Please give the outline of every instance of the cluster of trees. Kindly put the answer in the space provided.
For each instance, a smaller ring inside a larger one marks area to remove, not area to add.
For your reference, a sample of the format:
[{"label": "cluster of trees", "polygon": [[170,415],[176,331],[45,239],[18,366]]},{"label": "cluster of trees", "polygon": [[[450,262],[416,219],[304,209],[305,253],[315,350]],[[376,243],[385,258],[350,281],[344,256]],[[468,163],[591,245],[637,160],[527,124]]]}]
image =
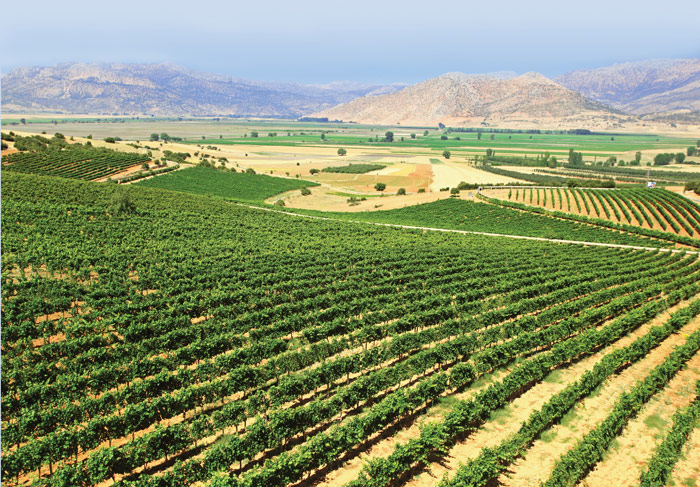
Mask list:
[{"label": "cluster of trees", "polygon": [[667,165],[675,161],[677,163],[683,163],[687,155],[679,151],[679,153],[661,153],[657,154],[654,158],[654,165]]},{"label": "cluster of trees", "polygon": [[569,149],[569,154],[568,158],[569,164],[583,164],[583,155],[581,152],[577,152],[572,148]]},{"label": "cluster of trees", "polygon": [[[176,137],[170,136],[166,133],[151,133],[150,136],[149,140],[152,141],[175,142],[184,140],[180,137]],[[204,135],[202,138],[205,139]]]}]

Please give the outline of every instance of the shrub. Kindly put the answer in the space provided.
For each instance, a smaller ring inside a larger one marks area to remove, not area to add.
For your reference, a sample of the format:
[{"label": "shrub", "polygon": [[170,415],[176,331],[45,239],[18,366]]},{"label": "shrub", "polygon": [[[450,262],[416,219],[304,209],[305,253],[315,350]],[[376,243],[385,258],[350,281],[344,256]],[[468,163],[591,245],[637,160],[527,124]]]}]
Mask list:
[{"label": "shrub", "polygon": [[311,191],[307,188],[302,188],[301,191],[301,195],[306,196],[311,194]]},{"label": "shrub", "polygon": [[374,187],[375,190],[378,191],[384,191],[386,188],[386,184],[384,183],[376,183]]},{"label": "shrub", "polygon": [[406,193],[406,192],[405,188],[399,188],[397,192],[397,195],[405,195]]}]

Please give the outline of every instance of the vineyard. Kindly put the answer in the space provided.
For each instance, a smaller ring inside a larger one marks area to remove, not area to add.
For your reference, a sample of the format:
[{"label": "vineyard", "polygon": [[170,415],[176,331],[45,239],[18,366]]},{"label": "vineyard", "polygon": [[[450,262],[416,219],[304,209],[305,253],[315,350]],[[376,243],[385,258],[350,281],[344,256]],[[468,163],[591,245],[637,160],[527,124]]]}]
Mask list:
[{"label": "vineyard", "polygon": [[[2,216],[2,484],[9,486],[205,486],[218,487],[442,485],[573,485],[611,467],[612,451],[644,457],[620,473],[620,486],[665,479],[682,482],[700,451],[692,449],[700,383],[700,260],[696,254],[594,247],[398,229],[352,222],[306,219],[232,204],[224,199],[145,186],[152,181],[173,181],[187,169],[127,187],[13,173],[4,174]],[[455,225],[520,225],[533,232],[547,217],[481,203],[444,200],[437,205],[383,212],[399,220],[427,218]],[[659,240],[563,221],[557,231],[581,238],[659,245]],[[662,433],[645,426],[652,412],[670,424]],[[244,175],[213,171],[252,187],[257,181]],[[642,431],[626,451],[629,430]],[[556,456],[541,454],[551,444],[559,445]]]},{"label": "vineyard", "polygon": [[85,180],[95,180],[107,177],[150,161],[150,157],[144,154],[119,152],[107,149],[82,148],[67,150],[50,150],[33,152],[19,152],[2,157],[3,170],[16,172],[46,175]]},{"label": "vineyard", "polygon": [[700,241],[676,236],[663,232],[648,231],[648,235],[608,228],[598,225],[591,225],[586,222],[569,221],[544,214],[526,213],[496,204],[486,204],[456,199],[446,199],[430,203],[410,206],[394,210],[361,212],[352,214],[342,213],[318,212],[314,214],[330,215],[337,219],[358,220],[370,222],[431,227],[533,237],[653,247],[673,247],[679,239],[684,243],[700,245]]},{"label": "vineyard", "polygon": [[379,170],[384,168],[387,166],[380,164],[350,164],[343,166],[332,166],[326,167],[321,170],[323,172],[335,173],[356,174],[362,174],[373,171]]},{"label": "vineyard", "polygon": [[267,198],[283,192],[309,187],[318,186],[318,183],[309,181],[276,177],[265,175],[229,172],[203,167],[192,167],[166,175],[142,181],[136,184],[144,187],[168,189],[195,194],[207,195],[247,202],[262,202]]},{"label": "vineyard", "polygon": [[700,234],[700,205],[676,193],[662,189],[628,189],[600,190],[573,188],[513,188],[509,189],[486,190],[485,195],[493,197],[559,211],[598,218],[627,225],[636,225],[643,228],[660,230],[676,234],[698,238]]}]

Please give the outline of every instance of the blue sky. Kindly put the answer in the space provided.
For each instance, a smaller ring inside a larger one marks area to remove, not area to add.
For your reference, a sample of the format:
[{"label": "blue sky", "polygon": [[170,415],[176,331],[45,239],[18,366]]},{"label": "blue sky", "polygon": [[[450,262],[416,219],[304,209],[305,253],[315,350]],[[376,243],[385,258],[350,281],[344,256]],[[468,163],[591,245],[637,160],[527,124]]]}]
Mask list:
[{"label": "blue sky", "polygon": [[446,72],[537,71],[552,77],[570,70],[652,58],[700,57],[700,29],[696,26],[700,13],[700,2],[690,0],[642,1],[589,0],[584,2],[544,1],[500,1],[384,2],[357,0],[342,3],[303,0],[254,2],[201,0],[194,2],[131,0],[108,2],[69,0],[61,1],[3,2],[0,35],[0,67],[4,73],[17,66],[51,65],[61,62],[173,62],[197,69],[251,79],[325,83],[334,80],[377,82],[417,82]]}]

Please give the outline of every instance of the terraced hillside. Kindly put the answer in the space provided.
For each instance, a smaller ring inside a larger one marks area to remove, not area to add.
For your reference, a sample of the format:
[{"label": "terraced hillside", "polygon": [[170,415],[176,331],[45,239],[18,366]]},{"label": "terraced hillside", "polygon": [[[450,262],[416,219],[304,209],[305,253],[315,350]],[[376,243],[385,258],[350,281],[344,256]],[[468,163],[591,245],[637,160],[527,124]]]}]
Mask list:
[{"label": "terraced hillside", "polygon": [[[359,223],[303,218],[232,204],[222,199],[152,188],[106,185],[9,172],[3,175],[2,236],[2,463],[3,485],[232,486],[341,485],[486,485],[496,480],[513,485],[533,485],[523,464],[536,461],[539,478],[551,485],[572,485],[581,478],[596,486],[593,468],[608,468],[609,458],[601,455],[617,438],[618,446],[607,451],[642,458],[624,472],[637,482],[663,438],[645,421],[653,412],[664,421],[692,406],[700,373],[700,262],[695,254],[604,248],[399,229]],[[562,443],[552,458],[537,453],[545,438]],[[646,434],[645,450],[626,440],[631,430]],[[663,466],[673,475],[678,455],[662,455]],[[597,455],[583,455],[593,443]]]}]

